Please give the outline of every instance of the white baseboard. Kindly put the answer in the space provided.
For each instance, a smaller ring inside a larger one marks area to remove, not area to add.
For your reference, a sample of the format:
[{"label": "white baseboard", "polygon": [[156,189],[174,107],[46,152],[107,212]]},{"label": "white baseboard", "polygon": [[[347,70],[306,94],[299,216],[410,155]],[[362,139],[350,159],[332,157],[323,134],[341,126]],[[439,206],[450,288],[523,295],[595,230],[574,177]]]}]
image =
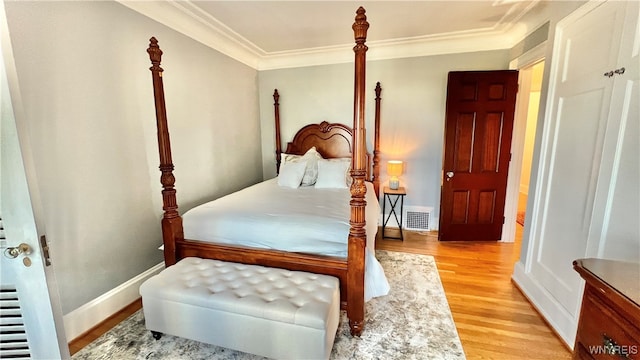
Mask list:
[{"label": "white baseboard", "polygon": [[564,307],[545,289],[536,280],[530,273],[526,273],[524,266],[521,262],[516,262],[512,279],[524,294],[535,309],[543,316],[545,320],[553,329],[553,330],[570,349],[573,349],[577,330],[577,318],[568,313]]},{"label": "white baseboard", "polygon": [[164,268],[164,263],[161,263],[148,270],[113,289],[99,297],[63,316],[66,338],[70,341],[83,334],[136,300],[140,297],[139,292],[139,287],[145,280],[158,273]]}]

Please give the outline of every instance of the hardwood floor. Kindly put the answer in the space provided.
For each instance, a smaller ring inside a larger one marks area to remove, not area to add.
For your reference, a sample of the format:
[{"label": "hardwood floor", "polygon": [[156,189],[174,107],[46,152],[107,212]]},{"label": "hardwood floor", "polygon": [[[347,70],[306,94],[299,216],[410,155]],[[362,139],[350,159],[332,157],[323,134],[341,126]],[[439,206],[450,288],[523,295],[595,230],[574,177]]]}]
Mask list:
[{"label": "hardwood floor", "polygon": [[[388,250],[431,255],[435,258],[443,285],[467,359],[498,359],[502,360],[515,359],[559,359],[570,359],[571,355],[569,351],[510,280],[513,269],[513,265],[519,256],[521,234],[516,235],[517,243],[463,242],[438,242],[436,233],[421,233],[405,231],[405,241],[378,239],[376,248]],[[137,301],[95,328],[70,343],[70,352],[74,354],[99,336],[140,308],[141,302]]]},{"label": "hardwood floor", "polygon": [[527,359],[531,360],[564,359],[571,359],[571,353],[511,281],[513,266],[519,257],[522,226],[518,226],[515,243],[477,242],[438,242],[436,233],[421,234],[408,231],[404,232],[405,241],[378,239],[376,248],[390,250],[431,255],[435,258],[441,279],[467,359]]},{"label": "hardwood floor", "polygon": [[69,342],[69,346],[70,354],[72,355],[76,353],[119,323],[124,320],[137,311],[141,309],[142,305],[140,297],[139,299],[130,304],[98,325],[77,338]]}]

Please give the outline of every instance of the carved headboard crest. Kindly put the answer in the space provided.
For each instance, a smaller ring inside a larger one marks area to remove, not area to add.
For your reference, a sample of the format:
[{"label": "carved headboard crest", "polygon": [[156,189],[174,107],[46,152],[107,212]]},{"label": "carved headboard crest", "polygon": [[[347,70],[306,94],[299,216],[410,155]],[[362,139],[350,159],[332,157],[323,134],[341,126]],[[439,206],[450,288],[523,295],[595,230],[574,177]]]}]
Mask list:
[{"label": "carved headboard crest", "polygon": [[318,152],[325,158],[336,158],[351,157],[352,151],[352,131],[350,127],[342,124],[323,121],[319,124],[311,124],[301,128],[287,145],[286,153],[302,155],[310,149],[315,146]]},{"label": "carved headboard crest", "polygon": [[[302,155],[307,152],[310,148],[315,147],[322,157],[326,159],[333,158],[351,158],[353,149],[353,131],[349,126],[338,123],[330,123],[326,121],[320,122],[322,123],[306,125],[297,132],[292,141],[288,143],[285,153],[290,154]],[[367,152],[367,163],[371,162],[371,156]]]}]

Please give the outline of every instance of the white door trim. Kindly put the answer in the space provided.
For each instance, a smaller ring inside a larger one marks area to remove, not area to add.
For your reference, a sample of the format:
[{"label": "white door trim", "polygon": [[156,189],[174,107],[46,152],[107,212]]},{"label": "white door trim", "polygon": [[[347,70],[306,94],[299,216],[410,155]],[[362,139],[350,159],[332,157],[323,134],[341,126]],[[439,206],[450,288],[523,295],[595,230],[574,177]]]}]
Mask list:
[{"label": "white door trim", "polygon": [[[529,101],[530,77],[520,72],[518,81],[519,85],[519,89],[517,98],[511,149],[512,156],[509,168],[509,172],[507,180],[505,210],[504,212],[505,220],[502,231],[502,242],[515,242],[516,220],[519,196],[522,165],[522,158],[524,150],[527,116]],[[520,70],[531,66],[545,58],[547,41],[545,41],[509,63],[509,68],[515,70]]]}]

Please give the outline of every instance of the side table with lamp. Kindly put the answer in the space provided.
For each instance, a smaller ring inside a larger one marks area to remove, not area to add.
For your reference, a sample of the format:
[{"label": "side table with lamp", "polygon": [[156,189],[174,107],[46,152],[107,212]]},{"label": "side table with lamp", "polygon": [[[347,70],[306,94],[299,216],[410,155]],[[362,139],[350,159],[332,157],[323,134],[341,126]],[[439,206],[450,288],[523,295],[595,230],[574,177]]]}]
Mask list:
[{"label": "side table with lamp", "polygon": [[[398,177],[403,173],[403,162],[398,160],[392,160],[387,162],[387,173],[390,177],[388,186],[383,187],[383,215],[382,238],[390,238],[403,240],[402,224],[403,208],[404,198],[406,194],[405,188],[399,186],[399,181]],[[385,231],[392,214],[398,226],[400,236],[396,237],[386,236]],[[388,215],[386,213],[386,204],[388,201],[390,205],[390,211]],[[399,200],[400,202],[399,210],[396,208]],[[399,211],[399,219],[398,216],[397,209]]]}]

